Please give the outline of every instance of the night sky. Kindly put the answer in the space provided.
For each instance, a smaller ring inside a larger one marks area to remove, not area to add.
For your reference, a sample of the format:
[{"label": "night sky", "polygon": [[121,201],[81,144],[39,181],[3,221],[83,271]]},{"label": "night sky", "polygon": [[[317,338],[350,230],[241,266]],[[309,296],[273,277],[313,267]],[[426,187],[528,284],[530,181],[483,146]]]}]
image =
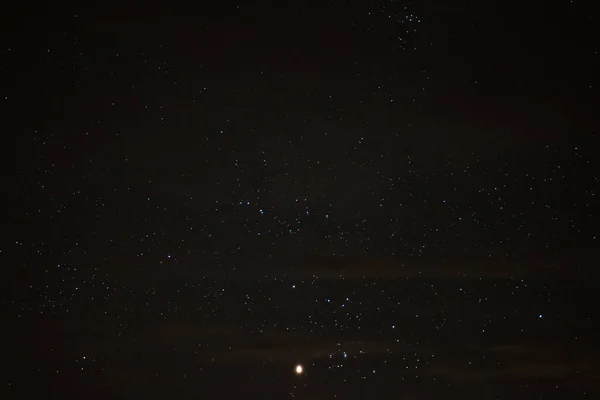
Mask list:
[{"label": "night sky", "polygon": [[72,7],[54,4],[42,9],[18,5],[3,10],[0,19],[0,126],[15,170],[1,182],[7,214],[1,251],[5,260],[0,276],[0,319],[3,329],[0,398],[122,399],[222,399],[247,397],[269,399],[600,399],[599,269],[600,187],[597,72],[600,68],[600,31],[591,1],[462,1],[326,0],[293,2],[198,2],[194,7],[143,2]]}]

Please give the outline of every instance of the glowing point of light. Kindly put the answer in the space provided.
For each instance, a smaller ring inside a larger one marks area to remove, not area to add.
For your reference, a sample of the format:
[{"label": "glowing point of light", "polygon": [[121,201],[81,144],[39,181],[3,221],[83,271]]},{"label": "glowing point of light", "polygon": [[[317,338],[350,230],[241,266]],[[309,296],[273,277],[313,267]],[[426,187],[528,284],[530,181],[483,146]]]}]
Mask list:
[{"label": "glowing point of light", "polygon": [[299,364],[295,367],[295,373],[299,375],[303,373],[303,366]]}]

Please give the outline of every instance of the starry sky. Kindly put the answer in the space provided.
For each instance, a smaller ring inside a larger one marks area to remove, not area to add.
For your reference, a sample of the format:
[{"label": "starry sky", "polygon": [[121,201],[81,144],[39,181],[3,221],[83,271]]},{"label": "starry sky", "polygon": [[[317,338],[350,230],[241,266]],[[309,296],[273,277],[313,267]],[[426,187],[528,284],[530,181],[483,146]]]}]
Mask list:
[{"label": "starry sky", "polygon": [[[2,271],[2,316],[13,328],[13,343],[4,349],[16,368],[0,383],[11,399],[26,396],[28,378],[59,397],[77,397],[93,387],[100,398],[168,396],[176,385],[176,398],[221,398],[249,393],[268,398],[422,398],[444,394],[456,398],[566,398],[583,398],[600,390],[592,381],[600,369],[585,353],[599,344],[591,327],[599,312],[587,313],[595,288],[599,228],[598,107],[599,34],[591,1],[467,2],[368,0],[332,0],[309,2],[200,3],[194,7],[167,2],[29,9],[16,5],[2,14],[0,105],[15,169],[1,184],[7,200],[7,233],[1,253],[16,256]],[[240,381],[236,389],[214,386],[226,377]],[[296,363],[304,365],[303,375],[293,374]],[[559,392],[565,382],[572,392]]]}]

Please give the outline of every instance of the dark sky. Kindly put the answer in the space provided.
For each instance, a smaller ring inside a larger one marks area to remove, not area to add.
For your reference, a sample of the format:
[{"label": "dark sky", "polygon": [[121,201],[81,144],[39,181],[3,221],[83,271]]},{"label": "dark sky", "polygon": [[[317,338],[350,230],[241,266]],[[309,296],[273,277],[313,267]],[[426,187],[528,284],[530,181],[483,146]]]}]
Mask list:
[{"label": "dark sky", "polygon": [[15,139],[16,186],[9,191],[19,204],[11,216],[23,266],[33,261],[32,254],[56,261],[85,260],[99,264],[155,266],[170,255],[186,268],[204,260],[232,265],[252,259],[277,259],[276,263],[318,258],[430,259],[435,262],[479,258],[510,258],[595,248],[598,219],[593,199],[599,184],[593,157],[597,141],[594,102],[598,90],[591,81],[599,60],[590,8],[579,2],[551,5],[540,3],[437,4],[433,2],[339,2],[295,3],[262,2],[252,5],[223,4],[187,9],[157,5],[69,9],[53,8],[13,20],[3,48],[5,124]]},{"label": "dark sky", "polygon": [[[58,345],[71,357],[96,348],[113,383],[127,375],[137,385],[147,379],[132,360],[158,344],[168,346],[143,371],[163,368],[172,348],[192,346],[186,338],[199,336],[210,349],[201,361],[183,361],[185,367],[227,358],[231,343],[242,347],[253,364],[283,363],[288,370],[307,353],[316,364],[355,343],[389,363],[391,342],[427,353],[448,351],[447,360],[427,371],[482,386],[498,372],[494,369],[472,374],[457,367],[464,361],[444,344],[444,332],[454,330],[465,348],[506,354],[510,379],[530,381],[539,375],[563,377],[575,370],[599,371],[585,358],[560,359],[563,341],[584,339],[586,350],[598,344],[588,329],[593,314],[565,314],[588,308],[593,286],[572,299],[567,293],[589,277],[597,277],[598,217],[598,72],[600,65],[597,18],[590,1],[328,1],[290,2],[200,2],[192,7],[171,2],[32,7],[14,4],[1,12],[0,63],[1,128],[16,169],[1,182],[8,214],[3,254],[17,255],[2,271],[2,317],[15,324],[15,338],[25,335],[10,355],[27,361],[25,347],[45,354],[36,373],[16,372],[9,383],[36,376],[52,388],[56,383],[42,371],[71,368],[53,358]],[[287,378],[268,395],[263,390],[274,374],[265,366],[247,387],[268,399],[290,394]],[[443,328],[450,308],[463,307],[463,284],[472,302],[495,301],[487,313],[475,308],[456,317],[455,327]],[[357,297],[356,316],[343,323],[319,304]],[[413,327],[399,343],[385,331],[406,310]],[[246,362],[235,356],[201,379],[220,379]],[[325,382],[305,381],[306,396],[343,393]],[[288,287],[310,286],[302,296],[319,310],[308,317]],[[114,361],[123,337],[132,356],[124,365]],[[521,336],[540,328],[543,313],[553,337]],[[506,321],[506,315],[518,316],[488,339],[491,321]],[[557,367],[540,366],[537,356],[564,360]],[[355,371],[371,368],[357,350]],[[390,285],[391,296],[368,292],[379,285]],[[411,381],[413,398],[426,395],[418,381]],[[390,312],[366,324],[362,316],[383,311]],[[93,347],[100,330],[109,344]],[[413,321],[422,311],[431,327]],[[438,305],[438,282],[448,294]],[[47,331],[56,339],[39,340],[37,332]],[[81,380],[81,391],[100,381]],[[359,333],[337,337],[337,328]],[[444,394],[444,384],[427,395]],[[519,370],[519,357],[532,361]],[[111,370],[107,359],[124,370]]]}]

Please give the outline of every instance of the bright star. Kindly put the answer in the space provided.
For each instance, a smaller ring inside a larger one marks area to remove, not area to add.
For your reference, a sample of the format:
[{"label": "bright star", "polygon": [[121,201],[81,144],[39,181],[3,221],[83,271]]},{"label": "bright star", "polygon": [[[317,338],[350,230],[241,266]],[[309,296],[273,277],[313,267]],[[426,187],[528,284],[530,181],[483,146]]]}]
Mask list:
[{"label": "bright star", "polygon": [[303,366],[299,364],[295,367],[295,371],[297,375],[301,375],[303,372]]}]

